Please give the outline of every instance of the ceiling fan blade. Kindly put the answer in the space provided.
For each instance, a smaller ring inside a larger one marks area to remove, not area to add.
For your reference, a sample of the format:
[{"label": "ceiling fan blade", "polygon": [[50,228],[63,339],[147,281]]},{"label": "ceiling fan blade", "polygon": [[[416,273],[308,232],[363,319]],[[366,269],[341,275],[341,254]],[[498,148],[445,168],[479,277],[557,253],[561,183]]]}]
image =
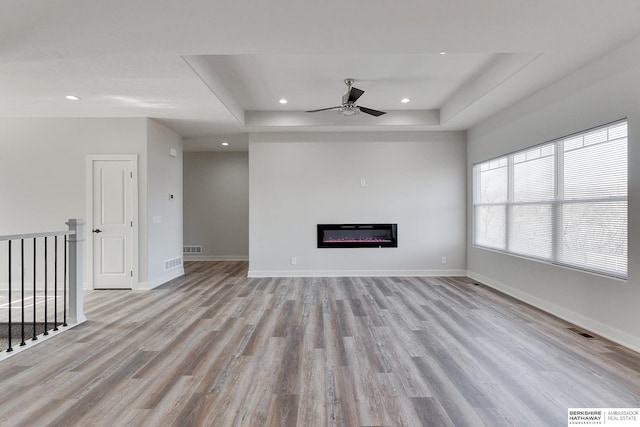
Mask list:
[{"label": "ceiling fan blade", "polygon": [[343,106],[334,106],[336,107],[331,107],[319,109],[314,110],[306,111],[307,113],[311,113],[323,111],[335,109],[341,108]]},{"label": "ceiling fan blade", "polygon": [[364,94],[364,91],[354,87],[351,87],[349,92],[348,101],[349,103],[353,103],[358,99]]},{"label": "ceiling fan blade", "polygon": [[359,110],[364,113],[377,117],[378,117],[387,113],[381,111],[368,108],[359,106]]}]

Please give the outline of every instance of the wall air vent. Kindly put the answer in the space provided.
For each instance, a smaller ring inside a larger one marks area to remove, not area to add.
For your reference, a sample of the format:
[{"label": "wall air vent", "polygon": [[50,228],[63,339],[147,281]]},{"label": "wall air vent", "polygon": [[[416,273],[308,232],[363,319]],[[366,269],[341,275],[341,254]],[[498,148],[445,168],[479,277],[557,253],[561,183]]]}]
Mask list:
[{"label": "wall air vent", "polygon": [[178,257],[164,261],[164,270],[166,271],[174,269],[180,267],[182,264],[182,257]]},{"label": "wall air vent", "polygon": [[202,245],[187,245],[183,246],[183,254],[189,255],[196,254],[202,254],[203,249]]},{"label": "wall air vent", "polygon": [[571,327],[570,327],[567,329],[583,337],[588,339],[592,339],[595,338],[595,337],[579,329]]}]

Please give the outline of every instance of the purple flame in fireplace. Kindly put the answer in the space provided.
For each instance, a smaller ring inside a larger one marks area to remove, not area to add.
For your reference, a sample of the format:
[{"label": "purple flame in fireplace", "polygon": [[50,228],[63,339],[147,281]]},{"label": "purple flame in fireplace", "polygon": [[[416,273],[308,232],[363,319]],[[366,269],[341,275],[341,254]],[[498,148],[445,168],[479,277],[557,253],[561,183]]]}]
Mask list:
[{"label": "purple flame in fireplace", "polygon": [[329,243],[353,243],[364,242],[373,243],[392,242],[388,239],[378,238],[359,238],[361,239],[347,238],[342,239],[338,238],[327,238],[322,241]]}]

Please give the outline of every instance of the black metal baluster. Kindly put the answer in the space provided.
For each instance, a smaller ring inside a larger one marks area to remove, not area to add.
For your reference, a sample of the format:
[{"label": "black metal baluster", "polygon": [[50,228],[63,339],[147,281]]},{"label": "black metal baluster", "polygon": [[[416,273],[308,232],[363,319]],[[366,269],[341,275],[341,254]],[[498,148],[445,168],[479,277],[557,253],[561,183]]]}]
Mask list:
[{"label": "black metal baluster", "polygon": [[24,256],[24,239],[21,239],[21,341],[20,346],[26,346],[25,339],[25,279]]},{"label": "black metal baluster", "polygon": [[57,234],[54,238],[54,326],[53,330],[56,331],[58,330],[57,321],[57,294],[58,290],[57,286],[58,282],[58,238]]},{"label": "black metal baluster", "polygon": [[63,302],[64,306],[63,317],[63,326],[67,326],[66,318],[67,310],[67,244],[68,240],[65,234],[64,257],[64,279],[63,284],[64,288],[63,295]]},{"label": "black metal baluster", "polygon": [[33,301],[33,330],[32,339],[33,341],[37,340],[36,329],[36,290],[37,292],[36,285],[36,274],[37,264],[36,251],[37,241],[34,236],[33,243],[33,297],[32,295]]},{"label": "black metal baluster", "polygon": [[9,278],[8,285],[8,345],[7,352],[13,352],[12,343],[12,311],[11,302],[12,284],[11,286],[12,278],[12,254],[12,250],[11,239],[8,242],[8,280]]},{"label": "black metal baluster", "polygon": [[[48,331],[47,318],[48,314],[47,305],[47,295],[48,273],[48,260],[47,256],[48,252],[47,243],[47,235],[44,238],[44,331],[43,335],[48,335]],[[35,310],[35,305],[34,308]]]}]

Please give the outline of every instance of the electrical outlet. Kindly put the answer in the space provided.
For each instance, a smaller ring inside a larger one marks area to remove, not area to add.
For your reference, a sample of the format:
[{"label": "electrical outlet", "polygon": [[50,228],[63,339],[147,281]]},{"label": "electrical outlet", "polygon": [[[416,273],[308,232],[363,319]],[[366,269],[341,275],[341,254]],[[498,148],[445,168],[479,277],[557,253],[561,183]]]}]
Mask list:
[{"label": "electrical outlet", "polygon": [[297,263],[297,258],[295,257],[291,257],[291,263],[292,265],[296,265]]},{"label": "electrical outlet", "polygon": [[441,264],[445,265],[447,262],[447,258],[446,256],[442,256],[441,259]]}]

